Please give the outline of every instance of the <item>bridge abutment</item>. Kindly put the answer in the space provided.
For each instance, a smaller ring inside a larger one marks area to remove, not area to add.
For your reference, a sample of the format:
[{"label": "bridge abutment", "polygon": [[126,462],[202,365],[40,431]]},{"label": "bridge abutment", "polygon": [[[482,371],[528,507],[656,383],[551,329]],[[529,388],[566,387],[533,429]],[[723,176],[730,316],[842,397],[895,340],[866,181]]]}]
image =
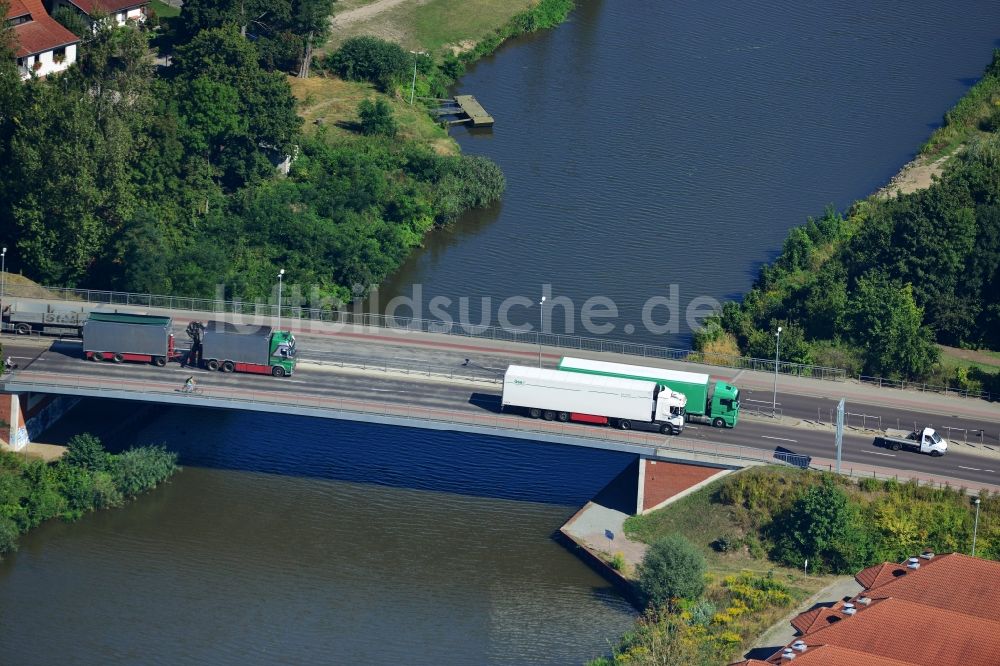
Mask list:
[{"label": "bridge abutment", "polygon": [[21,451],[44,431],[55,423],[72,407],[79,401],[78,397],[26,392],[12,393],[0,392],[0,447],[12,451]]}]

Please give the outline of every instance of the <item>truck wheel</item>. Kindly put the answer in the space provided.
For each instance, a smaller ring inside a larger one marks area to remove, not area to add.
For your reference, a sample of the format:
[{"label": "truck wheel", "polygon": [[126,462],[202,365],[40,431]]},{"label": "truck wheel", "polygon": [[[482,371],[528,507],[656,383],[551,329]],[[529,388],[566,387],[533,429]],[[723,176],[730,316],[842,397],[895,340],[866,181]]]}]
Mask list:
[{"label": "truck wheel", "polygon": [[674,435],[676,434],[674,426],[671,424],[664,424],[660,430],[661,434],[668,435]]},{"label": "truck wheel", "polygon": [[720,428],[721,428],[725,427],[725,423],[724,419],[720,417],[716,417],[712,422],[713,427]]},{"label": "truck wheel", "polygon": [[541,410],[537,408],[529,408],[528,413],[529,417],[536,419],[541,416]]},{"label": "truck wheel", "polygon": [[624,419],[619,422],[619,428],[624,431],[630,430],[631,428],[631,424],[629,420],[625,419]]},{"label": "truck wheel", "polygon": [[555,419],[555,412],[554,412],[550,410],[545,410],[543,414],[543,419],[547,421],[551,421]]},{"label": "truck wheel", "polygon": [[230,373],[234,371],[235,367],[232,361],[224,361],[221,366],[222,371],[226,373]]},{"label": "truck wheel", "polygon": [[558,415],[558,420],[561,422],[568,422],[570,417],[569,413],[565,412],[559,412]]},{"label": "truck wheel", "polygon": [[166,361],[165,357],[158,356],[153,358],[153,364],[157,367],[163,367],[166,365]]},{"label": "truck wheel", "polygon": [[104,359],[104,354],[101,352],[93,352],[90,359],[96,362],[103,361]]},{"label": "truck wheel", "polygon": [[901,445],[897,442],[892,442],[890,448],[894,451],[898,451],[901,449]]},{"label": "truck wheel", "polygon": [[26,335],[31,332],[31,328],[29,324],[25,323],[20,323],[15,326],[15,332],[19,335]]},{"label": "truck wheel", "polygon": [[212,359],[206,362],[206,368],[211,371],[217,371],[219,368],[219,363],[216,359]]},{"label": "truck wheel", "polygon": [[284,367],[280,366],[272,366],[272,376],[277,377],[284,377],[286,373]]},{"label": "truck wheel", "polygon": [[117,353],[113,355],[112,359],[114,363],[122,363],[124,359],[123,355],[119,353]]},{"label": "truck wheel", "polygon": [[939,457],[943,455],[944,454],[940,451],[936,450],[930,453],[931,457]]}]

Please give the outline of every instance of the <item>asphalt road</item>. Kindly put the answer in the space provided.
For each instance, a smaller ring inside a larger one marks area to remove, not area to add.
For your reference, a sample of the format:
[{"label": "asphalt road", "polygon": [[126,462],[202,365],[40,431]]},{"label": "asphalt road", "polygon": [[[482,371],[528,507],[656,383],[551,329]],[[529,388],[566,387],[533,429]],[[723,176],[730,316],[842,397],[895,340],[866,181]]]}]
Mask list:
[{"label": "asphalt road", "polygon": [[[194,374],[205,389],[243,389],[278,394],[305,395],[398,404],[461,414],[498,414],[502,385],[494,380],[501,377],[507,361],[501,354],[466,359],[465,351],[377,346],[386,356],[371,355],[370,345],[304,337],[299,339],[299,365],[293,377],[281,379],[255,375],[225,374],[181,367],[173,362],[163,369],[141,364],[94,363],[83,359],[79,341],[51,341],[4,336],[4,354],[12,356],[25,376],[41,373],[98,378],[110,385],[124,380],[181,386],[186,376]],[[976,482],[1000,485],[1000,452],[955,443],[945,458],[935,458],[908,451],[894,452],[875,447],[871,434],[845,432],[842,460],[845,468],[875,466],[939,475]],[[714,444],[747,446],[766,452],[782,451],[827,459],[835,458],[833,429],[789,416],[780,419],[745,417],[735,429],[717,429],[708,425],[688,424],[683,436],[710,447]],[[780,399],[804,412],[833,405],[829,398],[789,396]],[[870,404],[869,411],[882,410],[883,419],[897,413],[908,419],[914,412]],[[427,368],[437,372],[455,372],[454,378],[426,374]],[[354,365],[342,368],[336,364],[349,358]],[[747,389],[744,400],[761,393]],[[349,352],[364,350],[365,354],[352,356]],[[363,358],[367,368],[357,367]],[[409,375],[399,369],[409,367]]]}]

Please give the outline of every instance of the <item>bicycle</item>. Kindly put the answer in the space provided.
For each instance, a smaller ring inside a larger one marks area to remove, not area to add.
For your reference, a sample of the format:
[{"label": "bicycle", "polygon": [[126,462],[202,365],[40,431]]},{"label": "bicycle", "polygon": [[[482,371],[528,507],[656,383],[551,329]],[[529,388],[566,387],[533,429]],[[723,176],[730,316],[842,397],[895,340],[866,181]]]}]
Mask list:
[{"label": "bicycle", "polygon": [[194,395],[204,395],[204,389],[195,385],[194,387],[183,387],[179,389],[175,390],[183,394]]}]

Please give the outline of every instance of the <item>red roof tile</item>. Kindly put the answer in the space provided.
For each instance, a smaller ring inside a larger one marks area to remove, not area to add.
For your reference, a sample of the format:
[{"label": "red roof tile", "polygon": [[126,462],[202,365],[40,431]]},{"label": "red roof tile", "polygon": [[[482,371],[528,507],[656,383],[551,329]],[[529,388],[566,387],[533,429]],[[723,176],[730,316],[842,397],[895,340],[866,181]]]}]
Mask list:
[{"label": "red roof tile", "polygon": [[915,661],[903,660],[863,653],[846,647],[830,645],[808,646],[805,652],[796,652],[794,660],[790,662],[782,659],[781,652],[766,661],[750,660],[741,666],[772,666],[776,664],[789,664],[793,666],[913,666],[917,664],[924,664],[919,659]]},{"label": "red roof tile", "polygon": [[60,47],[80,42],[74,34],[51,18],[45,11],[40,0],[14,0],[8,12],[8,17],[24,14],[10,14],[17,7],[17,11],[25,10],[31,17],[31,21],[14,26],[13,31],[17,46],[16,57],[22,57],[47,51]]},{"label": "red roof tile", "polygon": [[68,0],[73,4],[89,16],[93,16],[93,14],[98,12],[108,14],[149,4],[149,0]]},{"label": "red roof tile", "polygon": [[7,19],[10,19],[26,15],[30,13],[28,9],[21,0],[9,0],[9,4],[6,16]]}]

